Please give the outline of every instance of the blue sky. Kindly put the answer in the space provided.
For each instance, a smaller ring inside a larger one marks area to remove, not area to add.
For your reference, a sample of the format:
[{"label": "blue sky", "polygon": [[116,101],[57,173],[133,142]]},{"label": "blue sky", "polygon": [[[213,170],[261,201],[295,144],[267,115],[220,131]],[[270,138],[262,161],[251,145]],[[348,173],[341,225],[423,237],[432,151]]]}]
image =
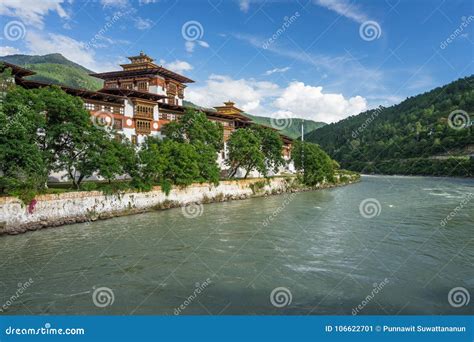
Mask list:
[{"label": "blue sky", "polygon": [[109,0],[86,1],[74,0],[1,0],[0,5],[1,24],[0,55],[17,53],[40,54],[58,52],[70,59],[95,71],[119,70],[118,64],[126,62],[126,56],[136,55],[141,49],[154,58],[157,63],[184,74],[197,82],[186,89],[186,98],[202,106],[215,106],[228,99],[252,114],[282,117],[293,116],[328,122],[334,122],[369,108],[397,103],[409,96],[415,95],[474,73],[474,1],[409,0],[363,1],[333,0],[265,1],[242,0],[238,1],[210,0],[197,1]]}]

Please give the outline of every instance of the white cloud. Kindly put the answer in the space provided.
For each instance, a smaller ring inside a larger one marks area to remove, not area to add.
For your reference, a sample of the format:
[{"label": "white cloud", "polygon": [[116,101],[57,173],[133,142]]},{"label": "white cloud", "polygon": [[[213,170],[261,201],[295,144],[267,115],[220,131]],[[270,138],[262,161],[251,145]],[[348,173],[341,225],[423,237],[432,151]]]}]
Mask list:
[{"label": "white cloud", "polygon": [[182,73],[193,69],[192,65],[185,61],[180,60],[176,60],[172,62],[167,63],[164,59],[160,60],[160,64],[164,66],[166,68],[178,73]]},{"label": "white cloud", "polygon": [[29,50],[28,53],[41,55],[53,53],[60,53],[68,59],[85,67],[94,71],[107,71],[114,70],[118,67],[116,62],[105,61],[101,63],[97,61],[94,50],[87,48],[87,44],[64,35],[50,33],[48,34],[44,34],[30,30],[27,33],[25,39],[26,45]]},{"label": "white cloud", "polygon": [[159,2],[159,0],[139,0],[139,5],[145,5]]},{"label": "white cloud", "polygon": [[238,107],[249,113],[256,115],[279,117],[283,115],[287,117],[303,118],[330,123],[338,121],[350,115],[358,114],[368,108],[366,99],[360,96],[346,98],[341,94],[323,92],[323,88],[307,85],[302,82],[290,82],[286,88],[281,88],[275,83],[250,79],[235,79],[225,75],[211,75],[204,86],[191,86],[187,89],[186,98],[195,104],[207,107],[219,106],[222,102],[229,100],[234,101]]},{"label": "white cloud", "polygon": [[357,114],[367,109],[367,102],[365,98],[357,96],[346,99],[342,94],[323,93],[323,88],[306,85],[302,82],[292,82],[274,102],[274,106],[280,110],[293,113],[295,117],[300,117],[317,121],[322,121],[327,123],[336,122],[350,115]]},{"label": "white cloud", "polygon": [[246,13],[247,12],[248,12],[250,5],[250,0],[239,0],[239,4],[240,10]]},{"label": "white cloud", "polygon": [[211,75],[207,81],[205,86],[190,86],[187,90],[186,98],[192,102],[202,106],[209,107],[217,106],[228,100],[232,100],[242,109],[246,111],[253,112],[263,110],[262,106],[262,100],[274,95],[279,92],[279,86],[271,82],[257,81],[250,79],[239,79],[235,80],[228,76],[222,75]]},{"label": "white cloud", "polygon": [[140,30],[144,30],[149,29],[153,26],[154,22],[149,19],[144,19],[140,17],[137,17],[135,20],[135,27]]},{"label": "white cloud", "polygon": [[283,68],[276,68],[269,70],[268,69],[265,73],[265,75],[268,75],[266,76],[276,73],[283,73],[289,70],[291,68],[289,67],[285,67]]},{"label": "white cloud", "polygon": [[189,53],[190,53],[194,52],[195,44],[193,41],[186,41],[185,44],[185,50]]},{"label": "white cloud", "polygon": [[128,6],[128,0],[100,0],[100,3],[105,7],[118,7],[122,8]]},{"label": "white cloud", "polygon": [[50,0],[46,1],[36,0],[0,0],[0,15],[16,17],[21,20],[26,24],[42,28],[44,24],[43,19],[50,12],[56,12],[61,18],[65,19],[70,18],[62,6],[65,0]]},{"label": "white cloud", "polygon": [[197,45],[198,45],[204,48],[208,48],[211,46],[206,42],[201,40],[197,40],[195,41],[185,41],[185,50],[189,53],[193,53],[196,46]]},{"label": "white cloud", "polygon": [[18,49],[14,47],[6,46],[0,46],[0,56],[4,56],[16,54],[21,54],[22,52]]},{"label": "white cloud", "polygon": [[354,21],[358,23],[362,23],[368,20],[368,16],[359,9],[355,4],[350,2],[346,0],[313,0],[318,5],[324,7],[329,10],[336,12],[336,13]]}]

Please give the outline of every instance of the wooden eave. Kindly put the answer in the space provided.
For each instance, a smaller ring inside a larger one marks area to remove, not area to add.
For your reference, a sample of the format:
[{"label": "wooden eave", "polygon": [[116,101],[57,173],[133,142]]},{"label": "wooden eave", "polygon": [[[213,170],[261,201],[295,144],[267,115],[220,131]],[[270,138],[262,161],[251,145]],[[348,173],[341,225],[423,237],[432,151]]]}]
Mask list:
[{"label": "wooden eave", "polygon": [[139,91],[131,89],[121,88],[104,88],[100,90],[98,92],[112,94],[126,97],[135,98],[152,101],[157,101],[168,98],[167,96],[163,95],[155,94],[147,92]]},{"label": "wooden eave", "polygon": [[131,70],[126,70],[109,72],[101,73],[92,73],[88,75],[101,79],[108,80],[112,80],[119,79],[125,77],[135,77],[139,76],[148,77],[152,77],[158,75],[169,78],[181,83],[194,83],[194,81],[184,76],[167,69],[163,67],[158,67],[154,68],[146,68]]}]

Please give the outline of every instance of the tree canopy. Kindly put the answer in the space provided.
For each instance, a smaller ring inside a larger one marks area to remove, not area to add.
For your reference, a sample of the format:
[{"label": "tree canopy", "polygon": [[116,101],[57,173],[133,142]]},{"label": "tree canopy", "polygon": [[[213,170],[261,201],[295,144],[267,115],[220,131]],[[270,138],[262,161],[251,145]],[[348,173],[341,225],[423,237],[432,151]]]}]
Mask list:
[{"label": "tree canopy", "polygon": [[265,176],[271,171],[276,173],[281,165],[282,167],[285,163],[282,156],[283,143],[279,133],[267,127],[254,125],[249,128],[241,128],[234,131],[231,135],[227,143],[228,153],[228,159],[226,162],[229,167],[229,176],[234,177],[240,167],[245,171],[244,179],[251,171],[255,170]]},{"label": "tree canopy", "polygon": [[295,141],[292,147],[292,157],[296,169],[302,173],[302,179],[304,184],[312,186],[324,181],[334,181],[334,167],[335,165],[329,156],[316,144],[305,142]]}]

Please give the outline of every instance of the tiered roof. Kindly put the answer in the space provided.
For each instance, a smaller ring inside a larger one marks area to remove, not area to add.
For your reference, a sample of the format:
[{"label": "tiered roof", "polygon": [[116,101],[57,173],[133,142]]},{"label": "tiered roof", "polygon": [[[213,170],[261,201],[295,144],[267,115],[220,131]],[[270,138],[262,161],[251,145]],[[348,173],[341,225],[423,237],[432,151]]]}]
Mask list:
[{"label": "tiered roof", "polygon": [[177,81],[181,83],[194,83],[194,81],[184,76],[158,65],[154,63],[152,58],[142,52],[139,54],[141,55],[128,57],[131,63],[121,65],[124,70],[108,72],[100,73],[91,73],[90,76],[96,77],[105,80],[113,80],[128,77],[140,76],[149,77],[157,75]]}]

